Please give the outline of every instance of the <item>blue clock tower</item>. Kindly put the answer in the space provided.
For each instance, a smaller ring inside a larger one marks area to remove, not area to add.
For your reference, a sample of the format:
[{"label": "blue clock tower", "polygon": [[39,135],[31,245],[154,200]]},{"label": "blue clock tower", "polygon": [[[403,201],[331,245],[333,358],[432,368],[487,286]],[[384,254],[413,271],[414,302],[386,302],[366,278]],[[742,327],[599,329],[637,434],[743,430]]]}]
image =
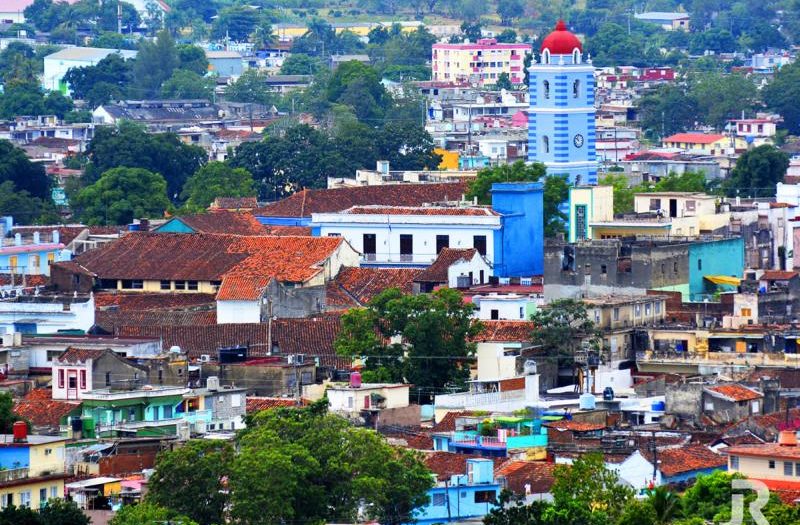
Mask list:
[{"label": "blue clock tower", "polygon": [[567,30],[564,22],[559,20],[554,31],[543,40],[539,62],[535,59],[529,69],[529,91],[530,103],[528,129],[528,161],[545,163],[548,175],[566,175],[572,185],[597,184],[597,163],[595,145],[594,68],[589,60],[584,60],[581,43],[575,35]]}]

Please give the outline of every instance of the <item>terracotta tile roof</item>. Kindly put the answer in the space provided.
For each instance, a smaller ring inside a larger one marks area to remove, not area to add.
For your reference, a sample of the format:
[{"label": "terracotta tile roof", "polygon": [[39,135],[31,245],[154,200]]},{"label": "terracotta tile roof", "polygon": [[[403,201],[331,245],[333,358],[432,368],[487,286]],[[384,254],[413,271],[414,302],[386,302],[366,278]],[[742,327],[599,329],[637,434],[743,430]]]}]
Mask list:
[{"label": "terracotta tile roof", "polygon": [[279,236],[312,236],[312,231],[311,227],[301,226],[286,226],[268,225],[264,225],[265,234]]},{"label": "terracotta tile roof", "polygon": [[758,369],[752,372],[747,380],[754,382],[758,382],[762,379],[769,379],[778,380],[780,383],[780,387],[784,389],[800,389],[800,369],[787,368],[773,369],[763,368],[765,369]]},{"label": "terracotta tile roof", "polygon": [[440,451],[435,451],[426,454],[424,461],[426,465],[437,477],[439,481],[447,480],[454,475],[462,475],[466,474],[466,469],[467,459],[475,458],[486,459],[493,459],[496,465],[502,462],[506,458],[487,458],[476,455],[462,454]]},{"label": "terracotta tile roof", "polygon": [[485,320],[481,322],[484,329],[471,340],[477,342],[527,342],[532,340],[532,333],[535,327],[534,323],[530,321],[515,321]]},{"label": "terracotta tile roof", "polygon": [[750,479],[757,479],[765,484],[770,491],[778,496],[784,504],[791,505],[797,504],[800,499],[800,481],[786,481],[752,478]]},{"label": "terracotta tile roof", "polygon": [[251,413],[267,410],[279,407],[292,407],[296,406],[296,402],[294,399],[269,397],[246,397],[246,413],[250,414]]},{"label": "terracotta tile roof", "polygon": [[678,133],[663,139],[663,143],[683,143],[706,144],[712,144],[725,138],[725,136],[720,134],[687,133]]},{"label": "terracotta tile roof", "polygon": [[260,276],[234,275],[228,275],[224,279],[218,291],[216,298],[221,301],[235,301],[242,300],[246,301],[256,299],[262,296],[269,283],[272,281],[272,277]]},{"label": "terracotta tile roof", "polygon": [[217,197],[208,208],[213,209],[240,210],[240,209],[249,210],[256,208],[258,205],[256,197]]},{"label": "terracotta tile roof", "polygon": [[273,329],[272,344],[278,347],[280,353],[285,355],[294,354],[305,354],[307,359],[319,358],[321,366],[339,369],[349,369],[352,364],[351,360],[338,356],[334,349],[334,342],[341,328],[340,318],[332,315],[327,317],[283,319],[274,320],[272,324]]},{"label": "terracotta tile roof", "polygon": [[385,206],[420,206],[429,203],[458,200],[467,190],[467,182],[458,182],[454,183],[418,184],[397,184],[313,190],[303,190],[284,199],[255,210],[254,214],[258,216],[281,217],[310,217],[312,213],[325,213],[338,212],[356,206],[378,205]]},{"label": "terracotta tile roof", "polygon": [[69,402],[52,399],[51,390],[48,388],[34,389],[22,399],[16,402],[13,409],[14,413],[30,421],[33,426],[38,427],[58,428],[60,424],[61,419],[71,413],[80,409],[81,403],[75,402]]},{"label": "terracotta tile roof", "polygon": [[69,245],[78,235],[87,230],[93,235],[104,235],[118,234],[127,230],[127,226],[112,225],[108,226],[65,225],[45,225],[41,226],[17,226],[13,228],[13,232],[30,233],[37,231],[48,234],[54,230],[59,231],[60,242],[65,245]]},{"label": "terracotta tile roof", "polygon": [[749,388],[736,384],[730,384],[706,388],[705,390],[722,397],[734,402],[755,400],[763,397],[763,394]]},{"label": "terracotta tile roof", "polygon": [[555,464],[551,463],[536,461],[530,461],[508,460],[495,470],[495,477],[505,477],[506,481],[506,488],[518,494],[522,495],[526,495],[526,485],[529,485],[531,494],[540,494],[549,492],[554,481],[553,473],[555,468]]},{"label": "terracotta tile roof", "polygon": [[[46,286],[48,283],[48,277],[45,275],[24,275],[24,281],[26,286]],[[12,276],[11,274],[0,274],[0,286],[10,286],[12,282],[17,286],[21,285],[23,281],[23,276],[17,275]]]},{"label": "terracotta tile roof", "polygon": [[790,271],[766,270],[758,280],[789,280],[797,276],[799,272]]},{"label": "terracotta tile roof", "polygon": [[460,412],[448,412],[439,422],[435,424],[433,430],[436,432],[452,432],[456,430],[456,420],[461,417],[475,416],[479,413],[472,411],[462,411]]},{"label": "terracotta tile roof", "polygon": [[788,446],[775,443],[761,443],[763,444],[740,445],[731,446],[723,449],[723,453],[729,455],[775,458],[796,460],[800,460],[800,446]]},{"label": "terracotta tile roof", "polygon": [[600,424],[569,420],[563,420],[561,421],[550,422],[544,424],[545,427],[559,431],[588,432],[602,430],[606,428],[606,424]]},{"label": "terracotta tile roof", "polygon": [[431,265],[419,274],[414,280],[418,282],[448,283],[448,270],[450,266],[460,261],[470,261],[479,252],[474,248],[463,249],[447,248],[443,248]]},{"label": "terracotta tile roof", "polygon": [[517,390],[525,390],[525,377],[515,377],[517,378],[505,379],[500,381],[500,390],[501,392]]},{"label": "terracotta tile roof", "polygon": [[[716,453],[704,445],[696,445],[688,445],[678,448],[672,448],[664,450],[658,452],[658,459],[660,462],[660,470],[664,476],[671,477],[680,474],[694,471],[720,468],[724,468],[727,464],[727,458],[723,455]],[[643,455],[652,461],[652,456],[649,451],[642,450]]]},{"label": "terracotta tile roof", "polygon": [[[342,269],[327,289],[339,288],[354,305],[364,305],[381,292],[389,288],[397,288],[406,293],[411,293],[414,279],[424,270],[418,269],[374,268],[361,268],[347,267]],[[337,301],[339,296],[335,296],[333,300]]]},{"label": "terracotta tile roof", "polygon": [[106,353],[109,349],[91,349],[70,347],[58,356],[57,360],[62,363],[68,363],[72,364],[83,363],[90,359],[94,360],[97,359]]},{"label": "terracotta tile roof", "polygon": [[407,447],[412,449],[429,451],[433,449],[433,439],[431,435],[427,433],[417,431],[401,430],[396,431],[382,431],[381,433],[388,438],[405,441]]},{"label": "terracotta tile roof", "polygon": [[736,436],[725,436],[717,440],[725,443],[729,446],[748,445],[761,444],[765,441],[759,437],[748,431],[743,434]]},{"label": "terracotta tile roof", "polygon": [[219,210],[213,212],[176,217],[170,220],[173,221],[178,220],[190,228],[196,233],[211,233],[252,236],[265,235],[265,231],[263,226],[251,213],[241,212],[234,212]]},{"label": "terracotta tile roof", "polygon": [[133,292],[97,292],[95,296],[95,305],[98,310],[114,306],[116,310],[130,310],[134,311],[157,310],[193,309],[216,306],[214,294],[200,293],[155,293]]},{"label": "terracotta tile roof", "polygon": [[397,215],[420,216],[497,216],[499,214],[488,207],[463,207],[423,206],[417,207],[383,206],[378,205],[376,206],[363,206],[353,207],[343,211],[342,213],[350,215]]},{"label": "terracotta tile roof", "polygon": [[212,325],[217,323],[216,310],[122,310],[118,311],[108,310],[101,310],[95,312],[95,324],[108,333],[114,333],[120,326],[143,326],[166,325]]}]

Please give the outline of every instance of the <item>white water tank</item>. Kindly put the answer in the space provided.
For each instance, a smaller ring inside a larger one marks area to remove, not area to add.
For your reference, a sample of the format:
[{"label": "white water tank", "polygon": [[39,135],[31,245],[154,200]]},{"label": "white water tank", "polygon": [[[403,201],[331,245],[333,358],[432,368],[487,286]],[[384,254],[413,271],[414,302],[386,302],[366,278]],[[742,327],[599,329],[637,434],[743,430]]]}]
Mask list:
[{"label": "white water tank", "polygon": [[219,380],[217,376],[209,376],[207,379],[207,389],[211,391],[215,391],[219,390]]},{"label": "white water tank", "polygon": [[594,394],[589,393],[585,393],[580,396],[579,401],[579,408],[582,410],[594,410],[596,406],[596,402]]}]

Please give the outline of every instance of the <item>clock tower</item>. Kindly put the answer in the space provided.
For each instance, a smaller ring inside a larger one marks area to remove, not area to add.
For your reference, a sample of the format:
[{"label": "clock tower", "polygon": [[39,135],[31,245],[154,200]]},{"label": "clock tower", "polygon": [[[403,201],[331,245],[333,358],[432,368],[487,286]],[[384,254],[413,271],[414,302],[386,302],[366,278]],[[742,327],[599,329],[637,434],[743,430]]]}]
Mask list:
[{"label": "clock tower", "polygon": [[543,40],[539,60],[534,59],[529,69],[529,92],[530,102],[528,128],[528,161],[545,163],[548,175],[567,175],[570,183],[574,185],[597,184],[597,163],[595,145],[594,70],[590,60],[584,60],[581,43],[575,35],[567,30],[564,22],[559,20],[554,31]]}]

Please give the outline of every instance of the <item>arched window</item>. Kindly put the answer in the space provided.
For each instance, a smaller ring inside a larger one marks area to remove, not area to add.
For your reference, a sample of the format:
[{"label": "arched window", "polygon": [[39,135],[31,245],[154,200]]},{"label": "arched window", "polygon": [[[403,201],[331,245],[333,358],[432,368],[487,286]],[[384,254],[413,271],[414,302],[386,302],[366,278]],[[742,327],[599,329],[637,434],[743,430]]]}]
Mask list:
[{"label": "arched window", "polygon": [[543,150],[544,153],[549,153],[550,149],[549,141],[549,137],[547,136],[543,136],[542,142]]},{"label": "arched window", "polygon": [[580,85],[580,80],[575,80],[573,83],[573,97],[578,99],[579,95]]},{"label": "arched window", "polygon": [[580,54],[577,48],[573,50],[573,64],[577,64],[580,63]]},{"label": "arched window", "polygon": [[549,99],[550,97],[550,86],[549,81],[545,80],[544,82],[543,80],[543,95],[545,99]]},{"label": "arched window", "polygon": [[550,62],[550,54],[549,49],[545,49],[542,54],[542,63],[545,64],[549,64]]}]

